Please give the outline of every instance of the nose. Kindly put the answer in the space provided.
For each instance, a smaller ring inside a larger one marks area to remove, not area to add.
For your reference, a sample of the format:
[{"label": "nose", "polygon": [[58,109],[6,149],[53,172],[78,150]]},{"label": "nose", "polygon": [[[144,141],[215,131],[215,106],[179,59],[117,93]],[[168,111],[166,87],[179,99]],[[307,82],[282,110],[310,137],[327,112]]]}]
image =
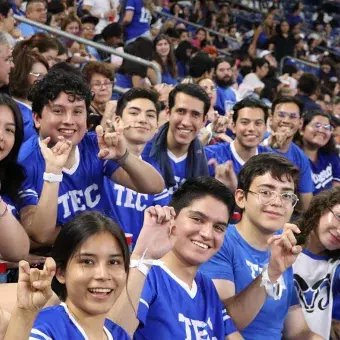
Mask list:
[{"label": "nose", "polygon": [[71,113],[67,113],[63,115],[63,120],[61,121],[65,124],[72,125],[74,124],[73,118],[73,115]]},{"label": "nose", "polygon": [[247,130],[250,131],[254,131],[255,129],[255,122],[250,122],[247,126]]},{"label": "nose", "polygon": [[277,193],[275,193],[275,197],[272,202],[271,205],[278,206],[280,206],[281,208],[282,204],[282,197]]},{"label": "nose", "polygon": [[207,222],[202,225],[200,229],[200,234],[204,240],[211,240],[213,237],[213,226],[211,222]]},{"label": "nose", "polygon": [[183,116],[181,121],[182,125],[188,126],[192,125],[191,124],[190,114],[188,114],[190,113],[186,114]]},{"label": "nose", "polygon": [[104,263],[105,262],[97,264],[97,265],[95,269],[94,278],[97,279],[102,280],[106,280],[110,278],[108,267],[106,262]]}]

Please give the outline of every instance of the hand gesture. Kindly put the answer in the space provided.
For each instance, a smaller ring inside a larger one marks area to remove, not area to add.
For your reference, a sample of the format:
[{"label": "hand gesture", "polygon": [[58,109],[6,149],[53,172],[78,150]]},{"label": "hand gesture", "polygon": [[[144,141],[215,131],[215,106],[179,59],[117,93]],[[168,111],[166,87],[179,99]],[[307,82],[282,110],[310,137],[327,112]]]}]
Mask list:
[{"label": "hand gesture", "polygon": [[281,128],[275,132],[273,132],[269,138],[269,145],[274,149],[280,149],[286,141],[286,140],[292,136],[292,130],[288,127],[283,127]]},{"label": "hand gesture", "polygon": [[112,123],[112,120],[106,120],[106,126],[105,133],[102,126],[100,125],[96,127],[96,131],[99,149],[98,158],[105,160],[113,160],[121,158],[125,154],[126,150],[127,150],[123,133],[124,128],[120,126],[116,123]]},{"label": "hand gesture", "polygon": [[144,213],[144,222],[143,227],[139,236],[133,253],[140,257],[144,254],[145,250],[148,249],[146,254],[147,258],[156,259],[162,258],[166,253],[170,251],[172,247],[172,243],[170,239],[170,235],[174,220],[176,214],[174,208],[166,206],[162,207],[157,205],[146,209]]},{"label": "hand gesture", "polygon": [[271,237],[268,241],[271,251],[270,261],[268,267],[268,275],[272,282],[274,282],[290,267],[291,267],[302,250],[302,247],[297,245],[297,241],[294,234],[295,233],[299,234],[300,232],[299,228],[295,224],[286,223],[284,226],[282,235],[275,235]]},{"label": "hand gesture", "polygon": [[52,296],[53,292],[51,288],[51,283],[56,271],[56,266],[55,261],[51,258],[47,258],[43,270],[40,270],[36,268],[30,268],[28,262],[24,261],[20,261],[19,266],[19,277],[17,293],[17,304],[19,308],[29,311],[38,311],[44,307],[44,306]]},{"label": "hand gesture", "polygon": [[56,174],[60,174],[68,159],[70,153],[72,149],[72,142],[67,140],[66,141],[64,137],[60,136],[58,138],[58,142],[51,148],[47,147],[51,139],[52,138],[48,137],[41,141],[41,152],[44,158],[46,165],[46,172],[50,172]]},{"label": "hand gesture", "polygon": [[219,133],[225,133],[225,132],[227,129],[229,122],[229,121],[228,117],[224,116],[222,116],[217,113],[218,116],[216,118],[212,123],[212,132]]},{"label": "hand gesture", "polygon": [[231,160],[226,161],[224,164],[218,164],[217,160],[215,159],[210,159],[208,163],[208,165],[213,165],[215,169],[215,179],[219,180],[221,182],[228,188],[233,192],[235,192],[236,191],[238,182],[236,174],[233,168],[233,165]]}]

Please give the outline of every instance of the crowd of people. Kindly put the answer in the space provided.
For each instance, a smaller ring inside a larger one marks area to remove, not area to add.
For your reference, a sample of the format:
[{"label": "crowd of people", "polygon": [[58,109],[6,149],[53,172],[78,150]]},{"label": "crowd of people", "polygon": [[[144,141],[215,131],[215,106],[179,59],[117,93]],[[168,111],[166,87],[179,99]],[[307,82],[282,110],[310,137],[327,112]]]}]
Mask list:
[{"label": "crowd of people", "polygon": [[[216,339],[221,340],[340,339],[340,108],[338,16],[331,1],[317,1],[310,19],[306,17],[310,8],[302,2],[288,4],[284,1],[251,1],[252,7],[261,7],[260,20],[246,23],[245,2],[152,0],[91,0],[75,1],[53,0],[0,0],[0,283],[0,309],[0,340],[93,339]],[[87,45],[77,37],[147,60],[150,66]],[[58,30],[70,33],[60,38]],[[19,17],[25,17],[32,22],[21,21]]]}]

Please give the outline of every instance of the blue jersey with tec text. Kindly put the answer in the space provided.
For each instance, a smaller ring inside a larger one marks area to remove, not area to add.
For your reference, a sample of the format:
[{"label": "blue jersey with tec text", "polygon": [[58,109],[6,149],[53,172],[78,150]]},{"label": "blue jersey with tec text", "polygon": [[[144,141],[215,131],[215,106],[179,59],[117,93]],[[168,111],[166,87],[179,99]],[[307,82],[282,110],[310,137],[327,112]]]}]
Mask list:
[{"label": "blue jersey with tec text", "polygon": [[314,192],[314,185],[312,180],[312,176],[310,164],[309,160],[305,153],[294,143],[291,143],[287,152],[283,153],[275,149],[271,149],[272,151],[281,155],[285,157],[292,162],[295,166],[299,168],[300,172],[300,179],[297,192],[302,193],[309,193]]},{"label": "blue jersey with tec text", "polygon": [[[218,279],[232,281],[235,286],[235,293],[237,294],[243,290],[262,272],[264,265],[269,264],[270,251],[261,251],[254,248],[247,243],[238,232],[235,225],[229,225],[226,232],[223,244],[218,253],[214,256],[206,263],[200,266],[199,270],[212,279]],[[255,318],[248,326],[241,331],[242,336],[247,340],[281,340],[282,334],[283,324],[288,312],[289,307],[299,303],[295,294],[293,283],[293,273],[292,268],[288,268],[283,275],[280,280],[283,290],[281,299],[275,300],[272,298],[268,298]]]},{"label": "blue jersey with tec text", "polygon": [[22,118],[23,118],[24,128],[24,142],[29,139],[32,135],[36,135],[37,133],[34,127],[33,115],[31,106],[25,103],[15,100],[21,112]]},{"label": "blue jersey with tec text", "polygon": [[[237,175],[245,163],[242,159],[238,154],[235,148],[235,143],[234,141],[230,143],[227,142],[206,146],[205,149],[207,160],[216,159],[219,164],[222,164],[229,160],[232,160],[234,170]],[[259,145],[256,151],[256,155],[260,153],[270,152],[270,150],[263,146]],[[209,168],[209,172],[212,177],[216,176],[215,175],[215,170],[212,164]]]},{"label": "blue jersey with tec text", "polygon": [[340,182],[340,157],[336,154],[328,154],[319,152],[317,161],[315,163],[310,160],[310,164],[312,172],[312,177],[315,188],[314,195],[318,194],[321,190],[331,189],[333,181]]},{"label": "blue jersey with tec text", "polygon": [[142,35],[146,32],[150,30],[151,14],[149,10],[143,6],[143,0],[127,0],[126,5],[126,11],[132,11],[134,12],[132,20],[126,27],[126,35],[125,40],[128,41],[132,39],[136,38]]},{"label": "blue jersey with tec text", "polygon": [[[111,207],[113,214],[113,219],[120,225],[124,232],[133,234],[133,245],[136,242],[142,227],[144,219],[144,212],[146,208],[157,205],[164,206],[168,205],[170,199],[168,191],[166,188],[159,194],[145,194],[136,192],[119,184],[115,183],[109,179],[105,179],[105,185],[108,196],[111,202]],[[155,161],[149,157],[147,158],[143,157],[143,160],[152,165],[155,169],[159,170]]]},{"label": "blue jersey with tec text", "polygon": [[[119,166],[115,161],[104,161],[99,159],[97,155],[99,151],[96,134],[92,133],[87,133],[76,148],[75,157],[76,161],[71,169],[63,168],[63,179],[59,186],[57,219],[56,225],[61,226],[73,217],[86,210],[96,210],[110,216],[110,205],[104,187],[104,176],[110,177]],[[24,168],[27,177],[25,180],[19,193],[20,203],[20,208],[31,205],[37,205],[42,192],[43,184],[43,174],[45,170],[45,161],[41,153],[38,136],[33,136],[28,141],[23,144],[19,154],[19,162]]]},{"label": "blue jersey with tec text", "polygon": [[223,339],[228,335],[236,332],[236,328],[227,313],[219,298],[213,282],[198,271],[191,288],[184,282],[175,276],[165,265],[162,266],[153,266],[149,271],[141,296],[137,314],[140,323],[134,335],[134,339],[160,340],[189,339],[196,340],[205,339],[218,340]]},{"label": "blue jersey with tec text", "polygon": [[[37,316],[30,334],[29,340],[87,340],[88,338],[84,330],[74,317],[69,312],[65,303],[61,303],[59,306],[55,306],[44,308]],[[108,340],[129,340],[131,339],[127,333],[119,326],[114,323],[110,320],[106,318],[104,326],[104,331]]]}]

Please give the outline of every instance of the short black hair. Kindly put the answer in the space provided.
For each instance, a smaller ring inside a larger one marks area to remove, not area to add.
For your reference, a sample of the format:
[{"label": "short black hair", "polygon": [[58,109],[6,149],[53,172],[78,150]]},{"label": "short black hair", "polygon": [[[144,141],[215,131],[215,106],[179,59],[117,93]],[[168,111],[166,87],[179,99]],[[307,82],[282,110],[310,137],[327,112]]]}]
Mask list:
[{"label": "short black hair", "polygon": [[319,88],[320,84],[320,80],[319,79],[316,75],[309,73],[304,73],[300,78],[297,85],[298,90],[299,90],[308,96],[310,96],[316,93]]},{"label": "short black hair", "polygon": [[224,63],[222,62],[226,62],[230,64],[230,67],[233,67],[235,64],[235,60],[233,58],[229,57],[219,57],[218,59],[217,57],[214,63],[214,70],[216,71],[217,68],[219,64]]},{"label": "short black hair", "polygon": [[212,60],[207,53],[203,52],[199,52],[194,56],[192,57],[189,63],[189,75],[194,78],[198,78],[202,76],[203,74],[207,72],[211,72],[212,68],[213,68],[214,64]]},{"label": "short black hair", "polygon": [[263,65],[267,64],[269,67],[269,63],[266,59],[262,58],[255,58],[252,63],[252,68],[253,72],[256,72],[257,67],[263,67]]},{"label": "short black hair", "polygon": [[86,108],[88,112],[93,96],[88,86],[81,75],[80,77],[76,71],[69,72],[62,68],[57,69],[55,68],[50,71],[42,80],[38,81],[30,91],[29,98],[32,102],[32,111],[41,117],[41,114],[45,105],[54,100],[59,96],[62,91],[74,97],[74,99],[79,98],[85,101]]},{"label": "short black hair", "polygon": [[[94,211],[90,212],[84,212],[75,217],[65,224],[59,234],[56,240],[53,248],[51,254],[56,263],[57,268],[65,272],[67,265],[85,241],[86,242],[91,237],[99,233],[108,232],[115,238],[122,252],[125,271],[128,275],[130,258],[128,245],[123,230],[114,221],[98,212]],[[66,286],[58,281],[58,280],[55,276],[52,281],[52,288],[61,301],[65,301],[67,296]]]},{"label": "short black hair", "polygon": [[122,95],[118,101],[116,111],[116,115],[120,117],[122,117],[123,111],[128,103],[133,100],[141,98],[150,100],[155,106],[157,115],[157,119],[160,111],[159,95],[156,91],[150,89],[138,88],[132,88]]},{"label": "short black hair", "polygon": [[257,99],[249,97],[246,97],[240,101],[235,104],[232,109],[233,111],[233,117],[232,115],[233,123],[235,124],[238,118],[238,113],[241,109],[246,108],[258,108],[262,110],[263,110],[265,123],[266,123],[269,116],[268,107],[261,101]]},{"label": "short black hair", "polygon": [[298,72],[299,70],[296,65],[293,65],[288,64],[284,65],[282,70],[282,74],[289,74],[290,76]]},{"label": "short black hair", "polygon": [[102,30],[101,35],[104,40],[106,40],[113,37],[121,37],[123,33],[123,30],[120,24],[116,23],[112,23],[108,25]]},{"label": "short black hair", "polygon": [[7,18],[9,12],[12,7],[11,6],[11,2],[8,0],[0,0],[0,15],[1,15],[5,18]]},{"label": "short black hair", "polygon": [[190,83],[186,84],[180,84],[178,85],[170,92],[168,101],[169,103],[169,110],[171,111],[175,104],[175,99],[177,94],[180,93],[184,93],[197,99],[203,102],[204,104],[204,116],[208,113],[211,104],[210,99],[205,90],[200,87],[199,85],[193,83]]},{"label": "short black hair", "polygon": [[261,153],[263,154],[256,155],[252,157],[245,163],[240,172],[238,176],[238,188],[244,191],[246,196],[252,183],[256,177],[262,176],[268,173],[274,178],[281,181],[285,175],[290,181],[291,179],[294,183],[294,190],[296,193],[300,175],[299,169],[295,166],[286,158],[278,154],[272,153]]},{"label": "short black hair", "polygon": [[223,184],[219,181],[212,177],[203,176],[199,176],[199,177],[187,179],[174,193],[171,200],[170,205],[175,209],[177,217],[181,210],[191,205],[193,201],[201,199],[208,196],[212,197],[221,202],[225,204],[228,209],[229,215],[229,220],[231,220],[235,207],[235,201],[233,193]]},{"label": "short black hair", "polygon": [[304,104],[297,98],[293,96],[283,96],[275,99],[272,104],[272,114],[274,113],[276,106],[281,104],[288,103],[293,103],[298,106],[300,115],[301,117],[304,109]]}]

